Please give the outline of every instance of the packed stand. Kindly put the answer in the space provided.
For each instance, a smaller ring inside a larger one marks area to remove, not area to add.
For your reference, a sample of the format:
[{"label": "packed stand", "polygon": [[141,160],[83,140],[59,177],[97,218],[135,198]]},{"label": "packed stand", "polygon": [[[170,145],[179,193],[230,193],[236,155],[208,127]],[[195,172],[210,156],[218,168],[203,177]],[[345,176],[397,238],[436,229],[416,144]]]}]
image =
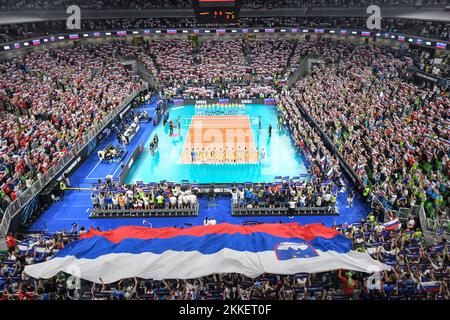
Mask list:
[{"label": "packed stand", "polygon": [[[374,0],[376,1],[368,0],[315,0],[311,1],[301,0],[256,0],[258,1],[250,0],[243,0],[242,8],[249,9],[264,9],[287,8],[316,8],[339,7],[366,7],[373,4],[387,7],[394,6],[415,6],[417,2],[416,0]],[[421,2],[423,6],[442,6],[447,4],[447,0],[426,0]]]},{"label": "packed stand", "polygon": [[300,273],[293,275],[264,274],[254,279],[238,274],[216,274],[196,279],[182,280],[170,279],[159,281],[148,279],[129,278],[105,285],[100,278],[98,284],[82,280],[78,288],[74,278],[62,272],[52,279],[33,279],[23,272],[26,265],[42,262],[52,257],[68,244],[87,232],[85,228],[74,223],[71,230],[54,233],[34,234],[26,236],[7,236],[8,250],[0,255],[0,299],[5,300],[187,300],[448,300],[450,296],[449,287],[449,244],[443,239],[436,238],[431,244],[425,242],[416,217],[410,216],[400,228],[388,229],[378,222],[374,214],[370,214],[366,219],[353,224],[335,225],[334,228],[353,241],[353,250],[368,253],[374,258],[390,266],[390,270],[370,274],[343,270],[321,273]]},{"label": "packed stand", "polygon": [[107,210],[135,210],[142,209],[146,210],[155,209],[181,209],[186,208],[193,209],[197,204],[197,190],[195,186],[171,183],[155,183],[149,184],[137,183],[133,185],[121,185],[119,181],[107,180],[103,181],[99,180],[91,189],[91,201],[94,209]]},{"label": "packed stand", "polygon": [[0,127],[0,176],[2,209],[4,209],[37,179],[44,174],[78,142],[98,124],[132,92],[138,89],[140,84],[132,81],[132,76],[118,61],[114,53],[114,47],[108,44],[94,46],[86,45],[73,48],[57,49],[53,48],[34,52],[28,55],[3,62],[0,66],[1,81],[0,86],[0,110],[1,114]]},{"label": "packed stand", "polygon": [[[304,27],[341,28],[346,28],[350,29],[357,28],[367,29],[367,19],[364,17],[263,17],[239,17],[237,22],[229,24],[228,27],[239,27],[243,28],[254,27],[264,27],[268,28],[283,27],[299,28]],[[200,24],[193,18],[145,18],[141,19],[129,18],[121,19],[83,19],[81,22],[81,31],[131,30],[136,29],[169,28],[211,28],[224,27],[216,24]],[[69,33],[66,26],[66,21],[44,21],[29,23],[0,25],[0,42],[5,43],[20,39],[27,39],[35,37]],[[433,38],[449,41],[449,23],[430,21],[419,21],[402,19],[384,18],[381,23],[381,31],[396,32]]]},{"label": "packed stand", "polygon": [[[82,9],[97,10],[120,9],[130,9],[134,10],[149,9],[183,9],[192,8],[192,2],[188,0],[133,0],[129,1],[123,0],[98,0],[94,1],[86,0],[79,0],[75,3]],[[19,1],[3,0],[0,6],[0,11],[42,10],[63,10],[74,4],[73,1],[69,0],[22,0]]]},{"label": "packed stand", "polygon": [[292,97],[312,116],[331,139],[348,163],[368,187],[386,207],[396,209],[423,204],[428,214],[443,221],[447,220],[449,197],[448,187],[449,163],[449,120],[447,107],[449,103],[448,93],[438,88],[420,88],[408,81],[411,75],[408,71],[413,62],[409,58],[399,59],[381,49],[367,46],[335,45],[331,49],[334,53],[334,57],[317,67],[310,76],[299,81],[288,95]]},{"label": "packed stand", "polygon": [[[312,1],[300,0],[272,0],[268,1],[264,0],[244,0],[242,6],[245,9],[262,9],[285,8],[312,8],[341,7],[366,7],[371,4],[375,4],[383,6],[412,6],[416,5],[416,0],[378,0],[374,1],[362,0],[316,0]],[[189,9],[193,8],[192,1],[186,0],[133,0],[129,1],[123,0],[98,0],[94,1],[84,0],[78,0],[76,4],[82,9],[95,10],[126,9],[132,10],[155,9]],[[73,4],[70,0],[51,0],[47,1],[25,0],[16,1],[10,0],[3,0],[0,6],[0,10],[5,11],[38,10],[62,10]],[[441,6],[447,4],[446,0],[424,0],[422,5],[427,6]]]}]

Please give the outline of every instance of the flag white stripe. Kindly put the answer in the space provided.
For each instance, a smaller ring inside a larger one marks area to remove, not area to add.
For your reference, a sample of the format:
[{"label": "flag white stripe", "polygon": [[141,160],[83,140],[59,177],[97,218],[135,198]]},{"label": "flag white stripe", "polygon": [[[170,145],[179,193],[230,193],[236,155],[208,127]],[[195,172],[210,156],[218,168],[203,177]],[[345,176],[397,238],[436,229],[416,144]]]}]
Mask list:
[{"label": "flag white stripe", "polygon": [[281,274],[293,274],[303,272],[312,273],[329,271],[339,269],[345,269],[369,273],[375,271],[390,269],[390,267],[373,259],[366,253],[352,251],[345,254],[338,253],[334,251],[318,252],[320,256],[309,258],[302,258],[286,260],[278,260],[274,251],[255,252],[243,252],[225,248],[213,254],[203,254],[197,251],[185,252],[168,250],[161,254],[156,254],[147,252],[139,254],[119,253],[114,253],[101,256],[95,259],[77,259],[74,255],[61,258],[54,258],[43,263],[26,266],[24,271],[33,278],[50,278],[62,271],[92,282],[100,283],[100,276],[105,283],[111,283],[124,278],[136,277],[146,279],[186,279],[203,277],[215,273],[240,273],[252,278],[256,277],[264,273]]}]

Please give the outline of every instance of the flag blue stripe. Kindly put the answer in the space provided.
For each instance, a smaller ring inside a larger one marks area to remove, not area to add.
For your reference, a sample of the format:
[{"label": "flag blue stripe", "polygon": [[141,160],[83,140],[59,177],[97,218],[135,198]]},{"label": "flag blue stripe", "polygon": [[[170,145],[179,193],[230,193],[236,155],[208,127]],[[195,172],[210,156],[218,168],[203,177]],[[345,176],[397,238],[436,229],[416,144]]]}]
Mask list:
[{"label": "flag blue stripe", "polygon": [[[123,253],[138,254],[148,252],[156,254],[160,254],[168,250],[179,251],[197,251],[203,254],[213,254],[225,248],[240,251],[254,252],[273,251],[277,243],[285,242],[307,242],[300,238],[286,238],[278,237],[265,233],[259,232],[248,235],[240,234],[210,234],[202,236],[180,236],[162,239],[145,239],[127,238],[118,243],[114,243],[101,236],[97,236],[73,242],[68,245],[55,256],[57,257],[74,256],[78,258],[94,259],[103,255],[114,253]],[[340,253],[348,253],[352,248],[351,240],[339,234],[338,236],[328,239],[321,237],[317,237],[308,242],[313,248],[317,250],[326,251],[331,250]]]}]

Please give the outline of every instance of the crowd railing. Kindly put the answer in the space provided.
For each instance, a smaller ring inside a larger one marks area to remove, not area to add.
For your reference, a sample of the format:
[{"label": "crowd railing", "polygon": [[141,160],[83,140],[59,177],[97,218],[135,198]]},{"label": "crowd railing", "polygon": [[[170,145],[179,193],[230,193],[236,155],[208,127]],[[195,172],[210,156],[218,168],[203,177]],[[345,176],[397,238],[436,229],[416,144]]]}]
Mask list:
[{"label": "crowd railing", "polygon": [[199,213],[199,204],[197,200],[193,207],[181,208],[169,208],[166,204],[164,208],[142,209],[103,209],[97,208],[93,210],[89,216],[90,219],[107,218],[147,218],[170,217],[197,217]]},{"label": "crowd railing", "polygon": [[250,208],[246,207],[232,207],[232,216],[290,216],[288,215],[297,216],[339,216],[339,211],[335,206],[323,207],[296,207],[291,213],[286,205],[280,207],[254,207]]}]

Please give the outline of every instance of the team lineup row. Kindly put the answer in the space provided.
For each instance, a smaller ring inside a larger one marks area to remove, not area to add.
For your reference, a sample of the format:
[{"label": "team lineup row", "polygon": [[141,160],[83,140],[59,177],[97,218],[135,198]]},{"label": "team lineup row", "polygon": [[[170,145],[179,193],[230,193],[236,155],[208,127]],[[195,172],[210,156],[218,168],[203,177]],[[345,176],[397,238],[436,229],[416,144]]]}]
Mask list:
[{"label": "team lineup row", "polygon": [[[191,162],[196,164],[203,163],[215,164],[222,163],[259,163],[263,162],[266,157],[266,152],[264,148],[249,149],[246,147],[237,146],[237,148],[233,146],[227,146],[223,149],[224,148],[207,147],[209,148],[192,148],[190,152],[191,158]],[[189,148],[186,148],[186,151],[189,152]]]}]

